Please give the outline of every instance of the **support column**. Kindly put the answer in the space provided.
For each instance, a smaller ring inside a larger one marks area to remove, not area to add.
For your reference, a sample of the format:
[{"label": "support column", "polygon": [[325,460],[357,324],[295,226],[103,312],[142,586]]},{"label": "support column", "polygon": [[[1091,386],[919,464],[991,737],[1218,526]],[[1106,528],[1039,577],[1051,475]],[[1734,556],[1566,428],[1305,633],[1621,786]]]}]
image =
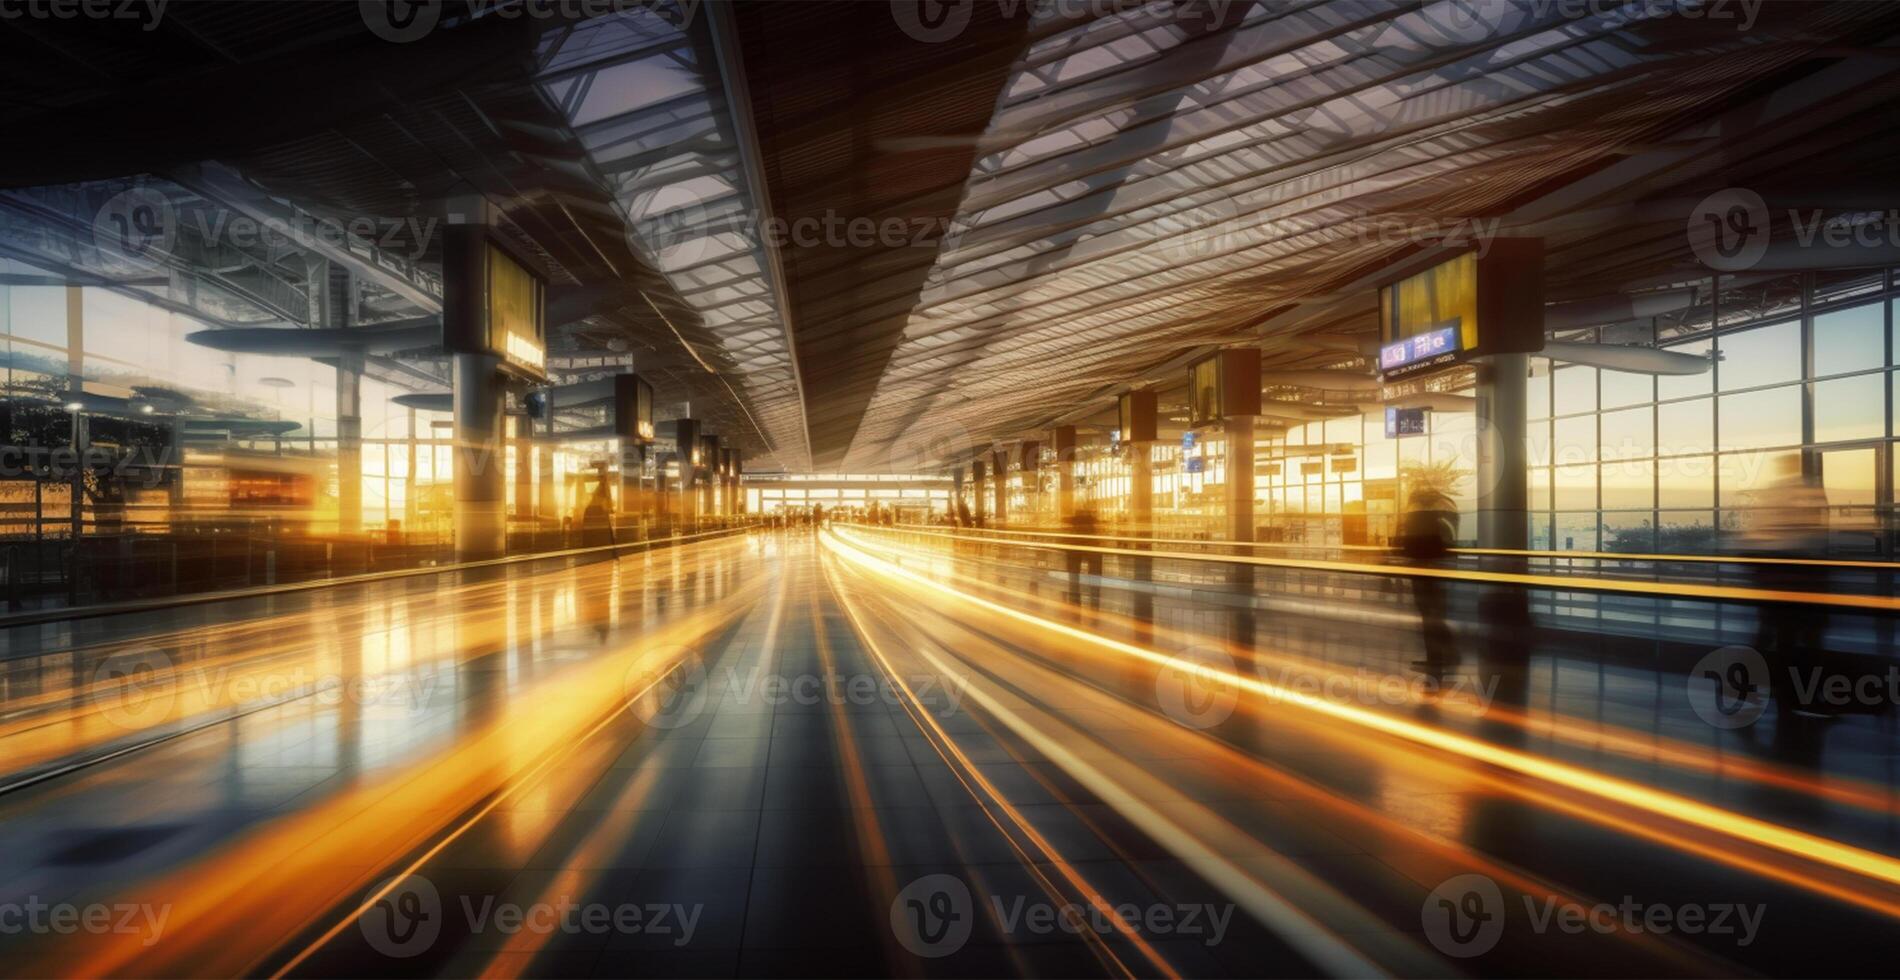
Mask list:
[{"label": "support column", "polygon": [[1478,545],[1487,548],[1524,549],[1528,546],[1527,378],[1529,354],[1497,354],[1478,366],[1476,413],[1478,440]]},{"label": "support column", "polygon": [[339,354],[336,373],[336,412],[338,507],[338,534],[355,535],[363,531],[361,382],[364,356],[360,351]]},{"label": "support column", "polygon": [[1074,466],[1076,431],[1074,426],[1059,426],[1054,429],[1052,439],[1056,458],[1057,476],[1057,518],[1066,527],[1074,516]]},{"label": "support column", "polygon": [[[68,409],[72,413],[70,443],[75,455],[70,488],[69,531],[74,550],[68,572],[69,596],[75,596],[81,566],[78,545],[83,533],[85,499],[84,490],[85,461],[88,451],[88,426],[82,408]],[[84,387],[84,319],[83,286],[68,285],[65,292],[68,371],[67,383],[68,405],[83,405]]]},{"label": "support column", "polygon": [[536,446],[538,483],[535,512],[541,523],[551,523],[558,528],[559,505],[554,463],[554,443],[550,437]]},{"label": "support column", "polygon": [[505,486],[500,446],[502,383],[494,355],[458,353],[453,355],[454,463],[454,543],[457,562],[499,558],[505,551]]},{"label": "support column", "polygon": [[972,495],[974,506],[974,520],[977,526],[986,526],[987,504],[985,499],[987,489],[985,463],[978,459],[971,462],[972,486]]},{"label": "support column", "polygon": [[1231,416],[1225,422],[1226,445],[1225,464],[1225,499],[1227,518],[1226,534],[1230,540],[1248,542],[1254,540],[1255,524],[1254,502],[1256,417],[1251,415]]},{"label": "support column", "polygon": [[998,527],[1006,526],[1008,519],[1008,496],[1009,486],[1008,453],[1004,450],[992,451],[992,465],[993,469],[992,482],[994,505],[993,524]]}]

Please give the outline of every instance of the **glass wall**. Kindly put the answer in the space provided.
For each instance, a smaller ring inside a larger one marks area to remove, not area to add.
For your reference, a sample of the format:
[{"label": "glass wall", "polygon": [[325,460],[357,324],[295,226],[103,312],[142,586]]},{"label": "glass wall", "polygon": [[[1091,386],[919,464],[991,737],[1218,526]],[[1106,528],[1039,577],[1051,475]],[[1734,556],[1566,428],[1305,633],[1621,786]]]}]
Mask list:
[{"label": "glass wall", "polygon": [[1895,332],[1893,282],[1879,271],[1804,275],[1744,289],[1724,282],[1715,311],[1699,328],[1669,336],[1664,349],[1719,356],[1710,373],[1660,377],[1538,361],[1531,380],[1532,548],[1556,550],[1685,553],[1749,550],[1763,543],[1762,527],[1785,524],[1790,486],[1804,481],[1820,486],[1825,498],[1802,497],[1803,508],[1815,510],[1807,550],[1843,555],[1892,557],[1888,530],[1894,468],[1891,398]]}]

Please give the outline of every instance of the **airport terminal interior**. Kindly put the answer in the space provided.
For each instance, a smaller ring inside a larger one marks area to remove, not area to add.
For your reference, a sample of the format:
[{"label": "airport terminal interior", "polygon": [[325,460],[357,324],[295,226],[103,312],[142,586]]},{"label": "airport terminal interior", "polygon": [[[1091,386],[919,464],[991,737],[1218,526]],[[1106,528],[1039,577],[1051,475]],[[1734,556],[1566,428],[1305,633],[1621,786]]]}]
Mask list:
[{"label": "airport terminal interior", "polygon": [[1900,432],[1894,421],[1900,354],[1900,3],[1827,0],[0,0],[0,977],[1300,977],[1892,976],[1900,893]]}]

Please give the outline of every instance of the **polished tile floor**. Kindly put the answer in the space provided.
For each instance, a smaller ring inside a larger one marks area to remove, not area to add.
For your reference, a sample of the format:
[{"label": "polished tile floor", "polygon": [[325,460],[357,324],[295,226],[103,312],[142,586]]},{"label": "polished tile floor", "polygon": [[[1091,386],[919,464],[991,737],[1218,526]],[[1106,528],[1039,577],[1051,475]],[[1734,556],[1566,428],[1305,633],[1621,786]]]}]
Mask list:
[{"label": "polished tile floor", "polygon": [[[21,974],[557,975],[1483,975],[1879,972],[1900,889],[1885,715],[1812,724],[1805,754],[1786,751],[1788,736],[1714,727],[1662,690],[1683,683],[1664,662],[1529,633],[1510,657],[1479,620],[1458,623],[1468,687],[1421,698],[1404,665],[1418,654],[1403,598],[1306,594],[1301,606],[1234,605],[1178,579],[1170,592],[1111,567],[1071,582],[1059,569],[991,549],[943,549],[863,529],[764,532],[600,563],[452,581],[414,580],[1,634],[0,949]],[[1266,603],[1294,594],[1259,582]]]}]

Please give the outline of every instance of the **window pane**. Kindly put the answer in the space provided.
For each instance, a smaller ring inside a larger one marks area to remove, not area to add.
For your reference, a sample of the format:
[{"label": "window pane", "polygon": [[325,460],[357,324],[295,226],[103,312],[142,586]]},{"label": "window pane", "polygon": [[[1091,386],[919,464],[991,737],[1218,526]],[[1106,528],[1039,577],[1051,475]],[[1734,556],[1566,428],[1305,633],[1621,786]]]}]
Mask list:
[{"label": "window pane", "polygon": [[1651,514],[1646,513],[1604,514],[1602,522],[1602,550],[1623,553],[1654,553],[1655,537]]},{"label": "window pane", "polygon": [[1606,459],[1627,459],[1654,456],[1654,411],[1650,407],[1604,413],[1601,417],[1601,458]]},{"label": "window pane", "polygon": [[1716,370],[1720,375],[1720,390],[1731,391],[1799,380],[1801,368],[1800,332],[1798,320],[1724,335],[1717,339],[1722,358]]},{"label": "window pane", "polygon": [[1596,437],[1597,416],[1587,415],[1574,418],[1560,419],[1555,422],[1552,446],[1553,461],[1559,464],[1578,463],[1594,459],[1596,452]]},{"label": "window pane", "polygon": [[1659,506],[1666,508],[1679,507],[1714,507],[1715,468],[1713,456],[1690,456],[1658,460],[1657,467]]},{"label": "window pane", "polygon": [[1713,516],[1708,510],[1695,511],[1662,511],[1658,517],[1657,551],[1672,554],[1708,554],[1715,550],[1715,533]]},{"label": "window pane", "polygon": [[1885,435],[1885,395],[1886,377],[1883,372],[1814,383],[1814,433],[1816,442],[1830,442],[1854,439],[1877,438]]},{"label": "window pane", "polygon": [[[1657,377],[1658,398],[1671,399],[1711,393],[1712,372],[1705,372],[1692,375],[1666,375]],[[1703,339],[1681,344],[1665,346],[1665,350],[1705,357],[1713,345],[1711,340]]]},{"label": "window pane", "polygon": [[1601,407],[1607,409],[1647,403],[1654,400],[1654,377],[1646,374],[1635,374],[1606,370],[1601,373]]},{"label": "window pane", "polygon": [[1591,411],[1597,408],[1596,387],[1596,368],[1565,366],[1553,371],[1554,391],[1554,414],[1559,416]]},{"label": "window pane", "polygon": [[1550,423],[1542,420],[1529,422],[1527,426],[1527,451],[1529,464],[1535,466],[1547,466],[1551,463]]},{"label": "window pane", "polygon": [[1788,480],[1791,474],[1800,473],[1800,451],[1758,452],[1727,454],[1720,457],[1718,473],[1720,502],[1724,510],[1756,505],[1755,494],[1779,480]]},{"label": "window pane", "polygon": [[1551,368],[1548,360],[1541,358],[1531,358],[1531,375],[1527,383],[1527,418],[1534,419],[1547,418],[1550,413],[1550,378]]},{"label": "window pane", "polygon": [[1556,514],[1556,551],[1596,551],[1597,547],[1598,514],[1592,512],[1579,514]]},{"label": "window pane", "polygon": [[1719,414],[1720,447],[1723,451],[1794,445],[1801,443],[1801,403],[1799,386],[1790,386],[1740,395],[1728,395],[1720,397]]},{"label": "window pane", "polygon": [[1551,509],[1551,470],[1547,467],[1533,466],[1528,469],[1528,499],[1527,508],[1534,511],[1542,511]]},{"label": "window pane", "polygon": [[1555,509],[1562,510],[1596,509],[1597,505],[1596,494],[1596,467],[1591,465],[1557,467],[1554,472],[1554,491]]},{"label": "window pane", "polygon": [[1713,399],[1704,398],[1684,402],[1666,403],[1658,406],[1658,434],[1660,441],[1659,455],[1674,455],[1692,453],[1705,453],[1713,450]]},{"label": "window pane", "polygon": [[1607,510],[1651,509],[1654,505],[1654,482],[1656,474],[1654,459],[1619,461],[1603,464],[1601,478],[1601,509]]},{"label": "window pane", "polygon": [[1820,377],[1880,367],[1885,363],[1883,306],[1876,303],[1820,315],[1814,319],[1815,376]]}]

